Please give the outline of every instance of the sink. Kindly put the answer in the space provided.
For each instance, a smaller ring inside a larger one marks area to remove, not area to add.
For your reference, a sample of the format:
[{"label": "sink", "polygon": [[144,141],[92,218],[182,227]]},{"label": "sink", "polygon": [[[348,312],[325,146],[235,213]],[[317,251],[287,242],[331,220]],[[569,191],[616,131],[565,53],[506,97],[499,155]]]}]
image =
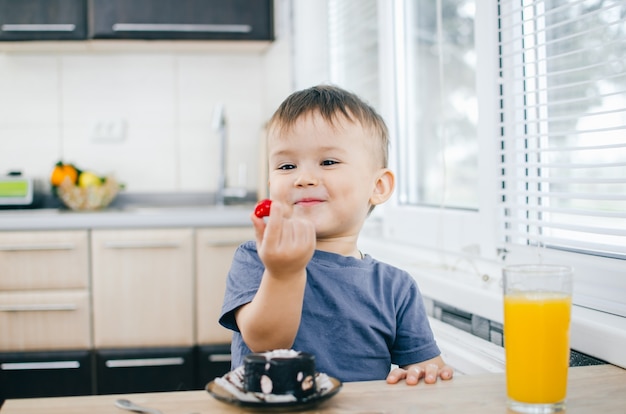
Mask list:
[{"label": "sink", "polygon": [[105,211],[111,211],[132,212],[150,214],[178,211],[183,212],[223,211],[231,209],[253,209],[256,202],[256,193],[248,193],[243,197],[225,197],[223,206],[216,204],[216,198],[214,193],[191,193],[176,192],[172,193],[120,193],[117,198]]},{"label": "sink", "polygon": [[219,212],[248,210],[252,211],[254,204],[240,204],[236,205],[196,205],[174,206],[127,206],[116,211],[124,212],[142,214],[187,213],[217,213]]}]

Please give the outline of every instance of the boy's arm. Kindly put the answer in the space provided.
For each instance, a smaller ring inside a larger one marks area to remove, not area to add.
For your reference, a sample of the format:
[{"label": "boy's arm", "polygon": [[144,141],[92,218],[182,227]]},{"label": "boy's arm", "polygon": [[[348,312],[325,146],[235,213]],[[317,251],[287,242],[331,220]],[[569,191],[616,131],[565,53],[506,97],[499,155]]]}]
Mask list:
[{"label": "boy's arm", "polygon": [[391,384],[395,384],[404,378],[407,385],[416,385],[423,377],[425,384],[431,384],[436,383],[438,378],[445,380],[450,380],[453,376],[453,368],[445,364],[445,363],[441,356],[436,357],[416,364],[413,364],[397,368],[391,371],[387,377],[387,383]]},{"label": "boy's arm", "polygon": [[236,311],[235,317],[244,341],[251,351],[258,352],[274,349],[291,348],[299,327],[306,282],[306,266],[310,260],[315,249],[315,231],[312,221],[288,217],[284,204],[273,202],[267,225],[264,220],[253,215],[251,217],[256,232],[257,250],[265,268],[259,288],[253,300]]}]

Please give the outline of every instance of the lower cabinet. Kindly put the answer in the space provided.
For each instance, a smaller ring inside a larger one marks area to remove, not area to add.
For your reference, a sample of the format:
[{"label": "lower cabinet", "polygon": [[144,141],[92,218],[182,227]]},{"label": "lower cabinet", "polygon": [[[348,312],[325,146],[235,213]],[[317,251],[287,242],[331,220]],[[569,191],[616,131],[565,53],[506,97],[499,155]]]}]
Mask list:
[{"label": "lower cabinet", "polygon": [[205,345],[207,346],[121,349],[83,350],[44,352],[0,352],[0,407],[5,399],[86,395],[201,390],[211,381],[231,370],[230,344]]},{"label": "lower cabinet", "polygon": [[155,347],[192,347],[194,343],[194,333],[193,228],[170,229],[93,230],[91,235],[92,257],[93,341],[95,349],[129,349]]},{"label": "lower cabinet", "polygon": [[216,378],[222,376],[231,370],[231,357],[230,344],[223,344],[219,345],[208,345],[197,347],[196,380],[196,389],[204,389],[208,383]]},{"label": "lower cabinet", "polygon": [[92,376],[93,370],[91,351],[79,351],[29,352],[14,352],[0,353],[0,404],[6,399],[19,398],[66,396],[85,395],[94,393]]},{"label": "lower cabinet", "polygon": [[230,346],[232,332],[220,326],[218,322],[228,272],[234,252],[241,243],[254,237],[252,227],[227,227],[223,228],[105,229],[59,232],[0,232],[0,325],[0,406],[5,399],[101,394],[177,391],[203,389],[211,381],[229,371],[231,367]]},{"label": "lower cabinet", "polygon": [[97,394],[135,393],[146,392],[181,391],[194,389],[194,347],[183,347],[185,348],[123,349],[96,350],[96,374]]}]

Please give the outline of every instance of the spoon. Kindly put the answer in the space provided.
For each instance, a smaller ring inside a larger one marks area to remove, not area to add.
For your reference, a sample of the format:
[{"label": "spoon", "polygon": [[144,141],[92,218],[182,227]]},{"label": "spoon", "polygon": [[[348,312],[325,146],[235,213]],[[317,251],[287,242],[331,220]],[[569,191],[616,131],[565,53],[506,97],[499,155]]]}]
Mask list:
[{"label": "spoon", "polygon": [[117,407],[131,411],[142,413],[151,414],[162,414],[162,412],[156,409],[147,408],[135,404],[129,400],[125,399],[117,399],[115,403]]}]

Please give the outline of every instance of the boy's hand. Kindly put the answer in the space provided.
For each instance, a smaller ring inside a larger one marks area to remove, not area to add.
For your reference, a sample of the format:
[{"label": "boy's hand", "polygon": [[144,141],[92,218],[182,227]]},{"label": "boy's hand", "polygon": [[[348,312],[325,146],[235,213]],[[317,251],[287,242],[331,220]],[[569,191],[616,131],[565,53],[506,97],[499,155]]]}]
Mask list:
[{"label": "boy's hand", "polygon": [[267,223],[253,212],[251,219],[255,229],[258,253],[269,274],[277,278],[286,278],[303,270],[310,260],[315,250],[316,238],[314,224],[309,220],[291,217],[291,212],[284,204],[273,200]]},{"label": "boy's hand", "polygon": [[386,381],[390,384],[395,384],[404,378],[407,385],[415,385],[419,383],[420,379],[424,378],[424,383],[429,384],[433,384],[437,382],[438,378],[445,380],[450,380],[453,376],[453,369],[444,363],[440,356],[420,363],[393,369],[387,377]]}]

